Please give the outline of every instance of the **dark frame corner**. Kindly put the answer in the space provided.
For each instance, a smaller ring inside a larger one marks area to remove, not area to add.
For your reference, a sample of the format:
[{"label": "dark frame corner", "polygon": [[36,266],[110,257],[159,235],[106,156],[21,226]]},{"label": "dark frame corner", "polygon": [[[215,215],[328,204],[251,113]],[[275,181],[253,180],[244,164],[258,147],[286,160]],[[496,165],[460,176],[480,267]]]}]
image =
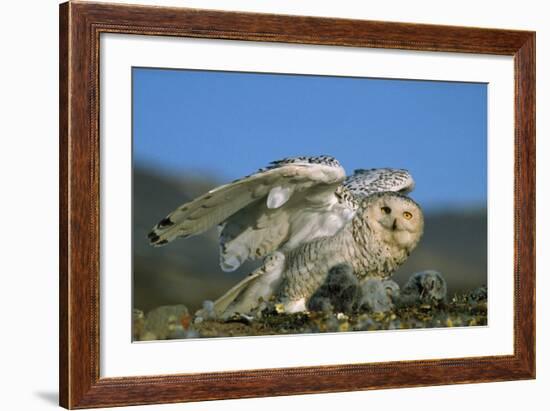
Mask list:
[{"label": "dark frame corner", "polygon": [[[60,405],[67,408],[82,408],[327,392],[527,379],[535,378],[535,32],[276,15],[211,11],[193,9],[69,2],[60,5],[60,321]],[[99,35],[106,32],[151,35],[264,41],[446,52],[480,53],[513,56],[515,65],[515,206],[514,270],[515,274],[514,355],[506,356],[346,365],[172,375],[148,377],[100,378],[99,367],[99,114]]]}]

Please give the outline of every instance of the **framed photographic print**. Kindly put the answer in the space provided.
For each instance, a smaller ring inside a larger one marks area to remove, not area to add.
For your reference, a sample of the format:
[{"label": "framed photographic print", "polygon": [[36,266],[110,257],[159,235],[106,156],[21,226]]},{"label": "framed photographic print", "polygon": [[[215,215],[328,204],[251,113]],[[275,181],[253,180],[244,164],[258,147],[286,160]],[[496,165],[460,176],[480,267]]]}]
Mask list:
[{"label": "framed photographic print", "polygon": [[60,404],[68,409],[523,379],[535,378],[535,36],[533,32],[141,6],[70,2],[60,5]]}]

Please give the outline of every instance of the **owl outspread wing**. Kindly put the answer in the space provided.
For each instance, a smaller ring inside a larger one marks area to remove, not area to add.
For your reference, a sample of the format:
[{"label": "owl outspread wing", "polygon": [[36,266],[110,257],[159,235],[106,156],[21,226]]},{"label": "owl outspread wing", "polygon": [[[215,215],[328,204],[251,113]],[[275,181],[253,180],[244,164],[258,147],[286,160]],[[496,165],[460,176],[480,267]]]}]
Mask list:
[{"label": "owl outspread wing", "polygon": [[216,225],[220,225],[220,265],[224,271],[234,271],[246,260],[260,258],[289,244],[294,245],[326,235],[333,235],[353,217],[358,205],[341,185],[346,173],[336,159],[326,156],[313,157],[294,157],[273,162],[267,167],[247,177],[216,188],[190,202],[180,206],[157,224],[148,236],[152,245],[161,246],[177,238],[199,234]]}]

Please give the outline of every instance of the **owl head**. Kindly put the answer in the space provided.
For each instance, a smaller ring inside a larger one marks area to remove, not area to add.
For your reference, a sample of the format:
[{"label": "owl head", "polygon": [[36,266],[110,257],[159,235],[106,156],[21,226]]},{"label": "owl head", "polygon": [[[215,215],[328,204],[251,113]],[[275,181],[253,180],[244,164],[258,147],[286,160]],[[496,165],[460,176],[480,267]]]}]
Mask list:
[{"label": "owl head", "polygon": [[419,241],[423,233],[424,223],[424,219],[422,211],[419,205],[407,196],[394,192],[384,192],[371,195],[364,201],[361,207],[363,211],[362,215],[370,228],[380,240],[388,246],[397,248],[404,251],[408,254],[413,250]]}]

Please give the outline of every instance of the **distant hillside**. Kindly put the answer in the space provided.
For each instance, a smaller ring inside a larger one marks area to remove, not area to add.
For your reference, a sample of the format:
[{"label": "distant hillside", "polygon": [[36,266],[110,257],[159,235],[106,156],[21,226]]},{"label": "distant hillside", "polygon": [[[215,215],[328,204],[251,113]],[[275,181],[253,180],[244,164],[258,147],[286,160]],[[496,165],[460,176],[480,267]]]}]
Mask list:
[{"label": "distant hillside", "polygon": [[[134,174],[133,230],[134,252],[133,260],[134,274],[134,306],[145,311],[160,305],[183,303],[193,310],[199,307],[203,300],[216,298],[254,268],[256,264],[250,263],[235,273],[223,273],[218,265],[218,254],[217,231],[213,229],[202,235],[183,240],[179,240],[160,248],[149,247],[146,236],[152,226],[179,205],[221,183],[211,178],[193,175],[188,175],[178,179],[155,174],[145,169],[135,169]],[[395,280],[401,284],[414,272],[426,269],[435,269],[441,271],[449,283],[450,292],[462,291],[486,284],[487,248],[486,230],[487,222],[485,210],[479,210],[474,212],[462,213],[451,211],[427,214],[424,237],[405,265],[396,273]]]}]

